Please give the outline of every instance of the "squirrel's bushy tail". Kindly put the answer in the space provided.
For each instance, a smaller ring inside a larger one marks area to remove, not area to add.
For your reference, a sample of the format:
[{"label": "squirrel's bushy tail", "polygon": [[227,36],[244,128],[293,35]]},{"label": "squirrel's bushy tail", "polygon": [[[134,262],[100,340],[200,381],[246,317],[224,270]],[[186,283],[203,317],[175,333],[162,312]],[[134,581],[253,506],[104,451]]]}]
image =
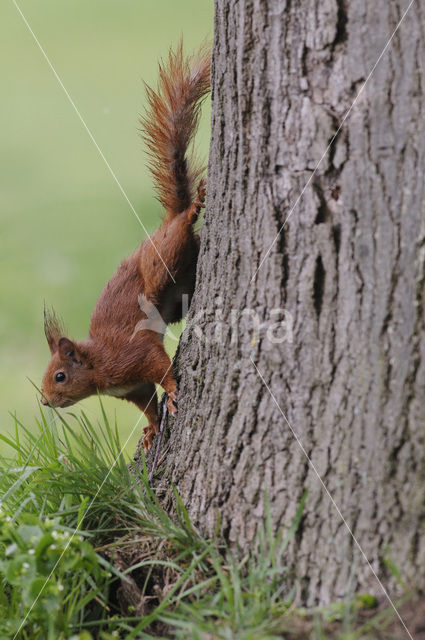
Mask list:
[{"label": "squirrel's bushy tail", "polygon": [[149,158],[149,167],[154,178],[155,187],[160,201],[171,217],[189,208],[194,198],[195,184],[202,171],[189,151],[189,147],[197,128],[202,100],[210,90],[210,50],[205,45],[192,57],[184,58],[182,40],[174,51],[170,50],[167,62],[159,65],[159,79],[156,91],[146,85],[148,105],[145,114],[141,121],[143,138],[147,145]]}]

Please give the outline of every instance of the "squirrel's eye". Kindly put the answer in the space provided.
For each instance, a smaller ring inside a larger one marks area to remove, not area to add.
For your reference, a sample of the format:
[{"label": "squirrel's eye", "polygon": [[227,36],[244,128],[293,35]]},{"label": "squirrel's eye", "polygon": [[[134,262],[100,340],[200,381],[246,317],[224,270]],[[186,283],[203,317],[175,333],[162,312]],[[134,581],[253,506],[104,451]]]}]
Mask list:
[{"label": "squirrel's eye", "polygon": [[58,372],[55,377],[56,382],[63,382],[66,378],[65,373],[62,372]]}]

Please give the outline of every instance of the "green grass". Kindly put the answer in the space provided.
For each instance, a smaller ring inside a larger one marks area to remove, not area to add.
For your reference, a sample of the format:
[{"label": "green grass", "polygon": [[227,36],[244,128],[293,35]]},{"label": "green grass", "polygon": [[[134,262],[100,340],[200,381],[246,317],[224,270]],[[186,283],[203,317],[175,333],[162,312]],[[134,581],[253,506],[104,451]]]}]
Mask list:
[{"label": "green grass", "polygon": [[[389,610],[380,611],[372,618],[358,617],[363,610],[376,606],[375,598],[365,594],[312,611],[294,610],[293,600],[297,587],[297,575],[285,565],[285,550],[297,530],[307,495],[303,498],[293,522],[274,536],[266,499],[266,519],[259,523],[257,539],[250,552],[243,556],[226,547],[218,533],[212,540],[202,536],[191,521],[178,494],[174,492],[173,516],[164,510],[149,482],[146,467],[139,471],[129,467],[129,457],[123,452],[118,424],[110,423],[102,403],[98,401],[99,425],[94,424],[84,412],[64,418],[50,410],[40,410],[40,417],[30,430],[16,420],[13,437],[0,436],[13,455],[0,458],[0,640],[12,637],[19,629],[18,640],[79,640],[123,638],[176,638],[180,640],[271,640],[282,638],[289,640],[370,640],[399,637],[384,632],[392,620]],[[117,589],[124,586],[131,592],[119,601]]]},{"label": "green grass", "polygon": [[[166,628],[179,638],[199,638],[219,625],[218,637],[252,638],[256,637],[273,638],[271,631],[289,607],[292,578],[282,562],[282,554],[301,516],[301,504],[294,526],[285,533],[274,539],[267,524],[260,530],[259,554],[237,559],[216,540],[203,539],[192,524],[177,493],[175,493],[176,516],[172,519],[162,508],[148,482],[146,470],[139,473],[129,471],[116,425],[111,426],[100,403],[101,429],[96,428],[84,413],[67,422],[58,416],[52,420],[52,411],[41,412],[36,429],[29,430],[17,422],[14,438],[1,437],[15,453],[13,457],[0,459],[0,493],[3,497],[0,521],[0,573],[3,595],[0,605],[5,622],[3,632],[15,632],[28,614],[19,638],[65,638],[84,629],[125,632],[125,638],[151,637],[151,629]],[[146,589],[150,575],[159,569],[164,588],[162,595],[145,615],[121,616],[114,600],[108,600],[108,594],[119,577],[138,572]],[[100,552],[137,547],[141,539],[148,543],[141,560],[126,570],[117,571]],[[38,596],[37,604],[30,610],[32,600]],[[46,589],[40,592],[46,579]]]},{"label": "green grass", "polygon": [[[41,53],[11,0],[6,0],[0,7],[1,42],[0,69],[2,78],[0,168],[2,199],[0,226],[2,249],[0,253],[0,382],[2,432],[8,431],[13,424],[8,412],[17,410],[21,418],[30,425],[37,410],[37,394],[27,378],[39,386],[49,355],[42,328],[43,302],[53,305],[63,318],[71,336],[79,339],[87,335],[90,315],[99,293],[122,259],[132,251],[145,235]],[[191,50],[212,33],[213,0],[157,0],[87,1],[18,0],[19,5],[149,232],[157,226],[162,211],[155,200],[138,131],[138,116],[143,111],[144,97],[143,80],[155,83],[158,60],[183,34],[187,51]],[[133,405],[112,399],[104,399],[108,411],[116,411],[124,441],[140,415]],[[206,104],[198,140],[201,154],[206,157],[208,148],[209,112]],[[96,424],[98,404],[96,398],[86,400],[82,405]],[[141,430],[129,441],[129,449],[134,448]]]}]

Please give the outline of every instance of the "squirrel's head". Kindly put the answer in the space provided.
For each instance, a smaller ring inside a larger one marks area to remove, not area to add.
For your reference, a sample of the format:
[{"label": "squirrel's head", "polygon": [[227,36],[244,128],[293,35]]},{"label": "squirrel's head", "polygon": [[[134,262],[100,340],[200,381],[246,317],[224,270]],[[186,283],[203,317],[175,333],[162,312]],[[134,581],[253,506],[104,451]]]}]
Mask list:
[{"label": "squirrel's head", "polygon": [[41,404],[62,408],[67,407],[90,395],[95,391],[92,380],[93,367],[87,352],[80,344],[72,341],[64,336],[63,326],[54,313],[45,311],[44,322],[45,335],[52,355],[43,378]]}]

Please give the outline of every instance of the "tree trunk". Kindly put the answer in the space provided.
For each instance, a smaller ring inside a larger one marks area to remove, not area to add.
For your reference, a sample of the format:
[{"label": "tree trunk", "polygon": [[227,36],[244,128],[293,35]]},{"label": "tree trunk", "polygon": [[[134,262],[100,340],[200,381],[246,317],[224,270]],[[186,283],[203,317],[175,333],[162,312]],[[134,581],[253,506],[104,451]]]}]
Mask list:
[{"label": "tree trunk", "polygon": [[[207,208],[202,232],[196,291],[176,363],[179,380],[179,415],[171,424],[171,446],[164,478],[175,483],[194,521],[210,535],[220,513],[222,534],[245,550],[249,546],[265,513],[265,496],[267,491],[275,531],[291,522],[305,488],[309,490],[303,520],[290,551],[304,603],[326,602],[360,588],[379,595],[381,588],[342,519],[342,514],[372,566],[390,591],[395,588],[395,577],[385,574],[385,559],[393,560],[407,582],[417,583],[425,578],[425,336],[424,100],[425,12],[415,1],[372,74],[368,77],[408,5],[408,0],[352,1],[216,0],[215,35],[213,51],[213,108]],[[366,85],[317,170],[313,171],[366,80]],[[318,475],[340,510],[339,514]]]}]

